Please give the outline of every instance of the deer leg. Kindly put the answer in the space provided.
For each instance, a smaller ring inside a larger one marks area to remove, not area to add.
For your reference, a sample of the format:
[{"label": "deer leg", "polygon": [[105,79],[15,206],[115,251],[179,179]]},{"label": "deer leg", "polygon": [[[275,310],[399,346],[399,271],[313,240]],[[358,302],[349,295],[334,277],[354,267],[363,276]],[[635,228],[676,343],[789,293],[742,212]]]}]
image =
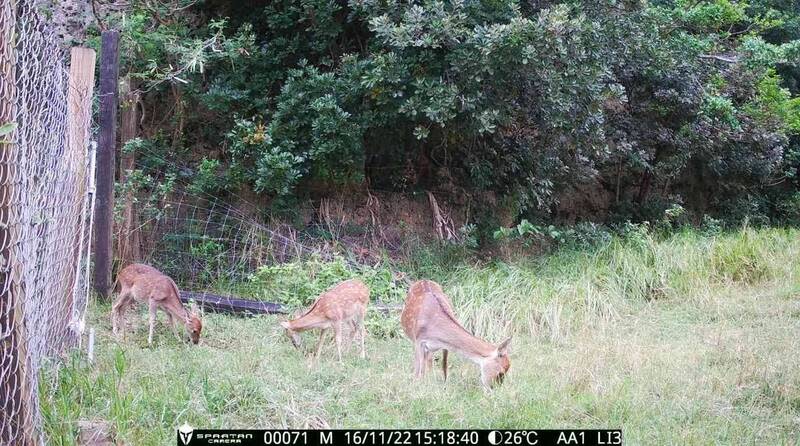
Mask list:
[{"label": "deer leg", "polygon": [[360,329],[361,353],[361,358],[366,360],[365,343],[366,331],[363,313],[359,320]]},{"label": "deer leg", "polygon": [[124,313],[128,304],[128,293],[124,291],[120,293],[117,299],[114,303],[112,307],[112,334],[117,335],[120,327],[119,326],[120,319],[123,319],[123,333],[124,331]]},{"label": "deer leg", "polygon": [[345,351],[349,352],[352,348],[354,340],[358,332],[358,327],[357,320],[354,318],[349,321],[350,322],[351,330],[350,334],[347,338],[346,342]]},{"label": "deer leg", "polygon": [[320,328],[320,334],[316,349],[316,351],[312,359],[318,359],[321,351],[324,339],[324,336],[326,332],[326,328]]},{"label": "deer leg", "polygon": [[333,325],[335,340],[337,351],[338,361],[340,362],[342,361],[342,357],[341,353],[342,349],[342,321],[336,321]]},{"label": "deer leg", "polygon": [[154,329],[156,321],[156,317],[157,305],[156,301],[151,298],[149,301],[149,326],[148,345],[152,345]]},{"label": "deer leg", "polygon": [[443,349],[442,358],[442,368],[445,382],[447,379],[447,371],[448,363],[447,365],[448,355],[448,351],[447,349]]},{"label": "deer leg", "polygon": [[420,378],[424,375],[424,371],[425,349],[422,343],[416,343],[415,347],[414,370],[415,378]]},{"label": "deer leg", "polygon": [[[132,327],[134,332],[137,331],[140,324],[140,315],[137,307],[137,303],[132,296],[128,298],[127,303],[125,310],[133,310],[134,317],[130,323]],[[123,329],[127,332],[127,323],[123,318]]]},{"label": "deer leg", "polygon": [[424,369],[425,373],[426,373],[433,368],[433,351],[430,350],[426,348],[425,350],[424,357]]},{"label": "deer leg", "polygon": [[118,317],[119,319],[118,312],[118,303],[120,299],[119,297],[114,303],[112,307],[111,315],[112,329],[112,334],[116,336],[118,333]]},{"label": "deer leg", "polygon": [[168,324],[170,325],[172,331],[176,338],[180,339],[180,336],[178,332],[177,328],[175,324],[174,318],[172,314],[168,312],[166,312]]}]

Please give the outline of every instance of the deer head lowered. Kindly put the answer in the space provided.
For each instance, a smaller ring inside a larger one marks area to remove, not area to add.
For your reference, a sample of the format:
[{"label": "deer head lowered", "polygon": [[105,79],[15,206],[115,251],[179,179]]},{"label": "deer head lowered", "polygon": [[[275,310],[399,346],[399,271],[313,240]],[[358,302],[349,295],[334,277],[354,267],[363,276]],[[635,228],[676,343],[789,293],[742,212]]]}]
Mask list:
[{"label": "deer head lowered", "polygon": [[[197,315],[196,306],[190,311],[185,308],[180,300],[179,290],[172,279],[151,266],[140,264],[131,264],[118,273],[114,288],[119,291],[119,296],[112,306],[112,319],[113,333],[117,334],[119,330],[119,322],[124,318],[124,314],[127,308],[133,306],[137,302],[147,305],[149,309],[149,327],[148,344],[152,344],[157,309],[162,309],[167,315],[169,324],[176,335],[175,318],[183,323],[193,344],[198,344],[202,329],[202,321]],[[122,327],[124,332],[124,323]]]},{"label": "deer head lowered", "polygon": [[365,345],[366,330],[364,326],[364,320],[369,299],[369,289],[364,283],[356,279],[350,279],[342,282],[322,293],[308,310],[298,317],[281,323],[295,348],[300,346],[299,332],[316,328],[320,329],[320,335],[314,358],[319,357],[325,334],[327,329],[332,328],[337,349],[338,358],[341,362],[342,327],[346,323],[351,324],[354,330],[360,332],[361,344],[361,357],[366,358]]}]

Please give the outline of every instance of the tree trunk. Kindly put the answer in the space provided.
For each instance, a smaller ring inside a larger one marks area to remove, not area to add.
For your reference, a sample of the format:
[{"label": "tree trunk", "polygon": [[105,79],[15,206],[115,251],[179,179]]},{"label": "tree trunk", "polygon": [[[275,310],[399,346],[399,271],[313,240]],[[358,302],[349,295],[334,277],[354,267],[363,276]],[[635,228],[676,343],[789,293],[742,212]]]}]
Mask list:
[{"label": "tree trunk", "polygon": [[642,204],[646,199],[649,194],[650,189],[651,185],[652,174],[649,168],[642,173],[642,176],[639,189],[637,199],[637,203]]},{"label": "tree trunk", "polygon": [[[134,81],[127,77],[121,82],[120,139],[120,184],[125,184],[129,176],[129,172],[135,169],[136,155],[134,151],[122,151],[127,142],[137,137],[139,120],[138,109],[140,98]],[[121,220],[117,233],[119,250],[120,268],[137,261],[141,260],[140,244],[140,235],[137,212],[134,206],[134,191],[128,191],[124,198],[125,202]]]}]

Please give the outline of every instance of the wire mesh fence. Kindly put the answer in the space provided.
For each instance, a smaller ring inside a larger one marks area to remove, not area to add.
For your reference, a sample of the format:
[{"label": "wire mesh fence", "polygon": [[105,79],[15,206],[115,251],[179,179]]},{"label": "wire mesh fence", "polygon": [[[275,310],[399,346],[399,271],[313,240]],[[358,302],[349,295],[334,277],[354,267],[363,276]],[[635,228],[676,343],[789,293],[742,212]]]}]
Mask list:
[{"label": "wire mesh fence", "polygon": [[142,232],[141,237],[143,260],[156,266],[179,282],[182,286],[195,291],[224,291],[227,285],[242,285],[260,266],[305,260],[314,257],[329,260],[342,252],[331,246],[322,244],[288,225],[269,225],[257,221],[245,212],[222,199],[201,196],[180,189],[162,201],[157,215],[142,216],[137,226]]},{"label": "wire mesh fence", "polygon": [[[428,196],[417,201],[412,209],[392,201],[397,196],[391,191],[365,192],[298,203],[287,210],[273,212],[262,199],[249,191],[232,189],[217,193],[199,189],[192,183],[191,166],[173,166],[174,162],[166,159],[169,148],[136,144],[135,160],[126,174],[130,181],[118,183],[115,210],[115,236],[120,252],[127,243],[129,251],[139,254],[130,257],[118,256],[115,271],[134,261],[151,264],[173,278],[183,290],[197,292],[230,293],[236,297],[261,299],[266,298],[248,285],[252,276],[262,267],[296,262],[341,260],[354,270],[367,266],[381,265],[395,269],[393,262],[407,259],[422,246],[432,246],[437,240],[432,230],[418,230],[420,226],[431,227],[432,213]],[[410,217],[398,222],[396,210],[402,207]],[[136,209],[134,217],[125,211],[130,200]],[[163,167],[169,165],[182,175],[172,175]]]},{"label": "wire mesh fence", "polygon": [[66,55],[44,17],[37,10],[36,2],[29,0],[0,0],[0,126],[11,131],[0,137],[0,445],[44,444],[38,398],[39,371],[49,359],[57,358],[69,348],[79,343],[88,296],[87,280],[91,206],[90,181],[92,176],[91,155],[88,145],[90,113],[84,108],[70,105],[69,76],[65,63]]},{"label": "wire mesh fence", "polygon": [[[325,261],[339,259],[355,269],[382,261],[382,257],[359,247],[368,245],[375,228],[359,228],[358,234],[348,233],[346,237],[338,227],[339,221],[328,223],[321,218],[316,222],[299,227],[258,216],[259,208],[238,197],[233,205],[231,197],[218,198],[195,191],[187,191],[185,185],[176,184],[173,192],[156,203],[140,204],[136,221],[133,225],[125,224],[118,218],[116,240],[136,238],[141,256],[127,261],[144,261],[158,268],[173,278],[186,291],[230,293],[238,297],[259,299],[259,295],[248,290],[249,279],[260,267],[312,260]],[[303,213],[316,215],[323,212],[315,208],[302,208]],[[135,237],[124,230],[132,226],[139,234]],[[119,259],[118,270],[126,262]]]}]

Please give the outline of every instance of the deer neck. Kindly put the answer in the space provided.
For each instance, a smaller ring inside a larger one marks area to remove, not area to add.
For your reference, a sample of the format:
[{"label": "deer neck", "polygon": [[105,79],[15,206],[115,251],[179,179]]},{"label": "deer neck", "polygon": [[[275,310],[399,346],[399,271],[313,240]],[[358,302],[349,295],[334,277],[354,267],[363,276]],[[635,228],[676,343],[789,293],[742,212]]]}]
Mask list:
[{"label": "deer neck", "polygon": [[448,323],[441,325],[433,337],[435,342],[439,343],[445,348],[459,352],[475,363],[479,364],[492,355],[496,349],[495,346],[473,335],[454,321],[448,321]]},{"label": "deer neck", "polygon": [[292,330],[299,331],[315,328],[329,323],[329,320],[323,316],[317,315],[312,312],[304,315],[296,319],[289,321],[289,325]]},{"label": "deer neck", "polygon": [[185,324],[190,324],[191,320],[189,312],[183,305],[179,304],[176,306],[171,305],[167,309],[172,316],[181,320]]}]

